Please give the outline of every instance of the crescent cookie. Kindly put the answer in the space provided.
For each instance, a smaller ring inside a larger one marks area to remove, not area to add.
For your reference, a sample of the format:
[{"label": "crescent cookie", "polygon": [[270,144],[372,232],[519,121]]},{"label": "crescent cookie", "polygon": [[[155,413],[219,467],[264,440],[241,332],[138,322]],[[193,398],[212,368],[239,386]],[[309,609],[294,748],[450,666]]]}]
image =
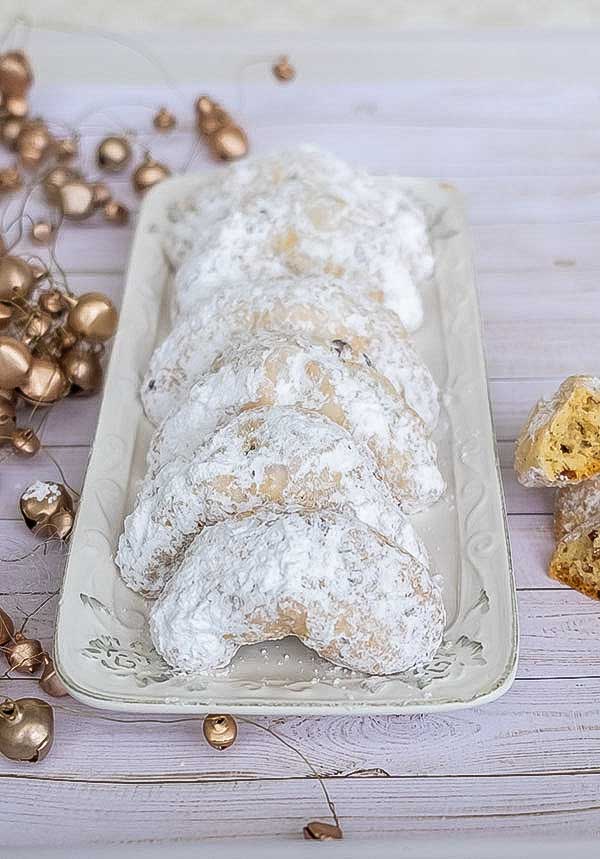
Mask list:
[{"label": "crescent cookie", "polygon": [[577,529],[590,520],[600,520],[600,473],[594,477],[579,484],[564,487],[557,492],[556,497],[554,518],[555,534],[557,539],[561,540],[569,533]]},{"label": "crescent cookie", "polygon": [[237,284],[217,289],[204,301],[194,306],[193,312],[183,317],[153,355],[142,388],[147,415],[157,424],[174,406],[197,376],[205,373],[219,353],[241,333],[272,330],[291,335],[299,334],[309,339],[344,340],[357,351],[367,353],[376,368],[389,379],[396,389],[403,393],[407,402],[430,428],[435,428],[439,414],[438,390],[429,370],[418,356],[397,316],[382,306],[363,301],[356,293],[352,294],[342,282],[325,282],[321,279],[312,277]]},{"label": "crescent cookie", "polygon": [[515,459],[515,471],[520,482],[526,486],[561,486],[580,482],[600,472],[600,379],[592,376],[571,376],[564,381],[555,395],[548,401],[540,400],[532,411],[517,443]]},{"label": "crescent cookie", "polygon": [[407,513],[423,509],[439,499],[445,485],[437,464],[437,451],[423,423],[364,356],[355,354],[348,344],[334,340],[331,348],[296,337],[288,337],[270,332],[261,332],[226,350],[216,359],[208,373],[194,384],[183,403],[168,416],[155,433],[149,449],[149,465],[153,472],[179,455],[189,458],[197,447],[226,419],[247,410],[269,405],[292,406],[320,412],[347,430],[359,444],[367,446],[375,458],[381,476]]},{"label": "crescent cookie", "polygon": [[419,328],[424,314],[417,283],[433,273],[433,261],[424,214],[394,182],[384,182],[354,169],[316,148],[302,148],[275,154],[252,163],[239,162],[221,173],[221,183],[213,179],[200,185],[193,195],[169,210],[170,225],[164,248],[178,267],[188,258],[186,274],[178,278],[175,302],[178,314],[186,313],[219,286],[259,278],[314,275],[349,281],[356,291],[395,310],[408,330]]},{"label": "crescent cookie", "polygon": [[240,646],[295,635],[324,658],[351,669],[376,674],[392,674],[429,662],[442,641],[445,614],[440,591],[420,562],[399,550],[362,522],[334,512],[274,514],[263,512],[247,517],[232,518],[203,530],[188,548],[177,570],[150,611],[150,631],[155,648],[171,666],[187,672],[209,672],[228,665]]},{"label": "crescent cookie", "polygon": [[201,528],[235,515],[250,513],[262,508],[279,511],[330,509],[347,512],[368,524],[404,551],[414,556],[426,567],[429,563],[425,549],[385,485],[375,476],[376,467],[369,451],[357,444],[345,429],[320,414],[273,406],[242,413],[216,431],[208,441],[194,452],[190,461],[178,458],[143,481],[133,512],[126,518],[116,560],[124,580],[131,588],[148,596],[157,596],[171,576],[187,547]]}]

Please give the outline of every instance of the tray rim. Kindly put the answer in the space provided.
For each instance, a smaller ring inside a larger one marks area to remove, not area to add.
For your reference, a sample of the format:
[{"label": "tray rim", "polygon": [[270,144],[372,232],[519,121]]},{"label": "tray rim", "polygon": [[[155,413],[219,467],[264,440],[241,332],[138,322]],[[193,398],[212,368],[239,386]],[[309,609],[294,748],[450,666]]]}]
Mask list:
[{"label": "tray rim", "polygon": [[[479,349],[487,400],[487,415],[490,423],[494,457],[495,477],[497,482],[506,550],[511,629],[504,669],[490,682],[467,698],[421,701],[411,704],[381,700],[366,702],[352,700],[313,703],[309,701],[252,703],[219,702],[218,708],[242,715],[301,714],[325,715],[335,713],[363,715],[390,714],[414,714],[430,712],[445,712],[478,706],[495,700],[507,692],[516,677],[519,651],[519,628],[516,591],[507,519],[489,391],[483,339],[483,331],[470,237],[466,224],[465,208],[462,196],[452,184],[427,178],[398,176],[393,174],[394,179],[401,182],[437,185],[443,188],[462,218],[468,250],[469,276],[473,286],[475,310],[478,322],[476,342]],[[61,586],[57,619],[54,654],[56,670],[71,695],[82,703],[100,709],[136,712],[188,713],[201,715],[216,710],[214,702],[175,700],[169,695],[141,702],[137,697],[99,693],[69,673],[63,654],[67,654],[62,635],[68,622],[64,617],[65,596],[68,589],[72,548],[77,539],[79,515],[78,510],[70,549]],[[145,254],[149,221],[154,221],[153,208],[164,199],[168,199],[201,178],[207,171],[168,178],[149,192],[142,203],[130,254],[122,300],[122,317],[132,303],[135,291],[132,283],[140,276],[137,270]],[[119,324],[106,376],[106,383],[94,438],[90,448],[86,472],[93,459],[109,408],[109,399],[106,395],[113,377],[117,375],[118,357],[125,335],[123,326]],[[84,482],[79,510],[83,507],[86,486]],[[163,284],[168,266],[164,261]]]}]

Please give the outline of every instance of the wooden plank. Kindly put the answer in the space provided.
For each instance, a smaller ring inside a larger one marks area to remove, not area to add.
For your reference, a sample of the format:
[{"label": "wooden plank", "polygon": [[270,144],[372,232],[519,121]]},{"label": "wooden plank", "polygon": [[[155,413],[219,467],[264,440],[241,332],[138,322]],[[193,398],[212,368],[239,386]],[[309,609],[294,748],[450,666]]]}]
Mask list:
[{"label": "wooden plank", "polygon": [[[33,776],[5,779],[3,786],[5,800],[0,808],[0,834],[6,849],[21,845],[70,847],[85,844],[100,844],[177,839],[189,839],[263,836],[302,839],[302,826],[311,819],[330,819],[318,782],[309,779],[173,785],[116,785],[57,782],[48,791],[48,783]],[[345,835],[375,838],[394,833],[408,836],[424,832],[446,834],[456,832],[509,836],[515,834],[545,837],[585,832],[591,838],[600,834],[600,812],[598,798],[600,775],[547,777],[519,776],[489,779],[467,778],[385,778],[328,780],[328,788],[337,807]],[[21,824],[15,827],[15,815]]]},{"label": "wooden plank", "polygon": [[[494,703],[467,711],[411,717],[387,716],[354,718],[349,716],[262,718],[254,721],[271,728],[307,758],[321,775],[329,777],[368,776],[478,776],[485,777],[523,774],[597,774],[600,757],[600,726],[598,720],[599,678],[585,680],[519,680],[507,694]],[[312,777],[312,771],[302,758],[265,731],[240,721],[238,742],[225,754],[217,754],[203,742],[200,733],[201,717],[178,721],[178,717],[162,717],[158,723],[145,716],[131,717],[92,710],[69,698],[60,701],[49,699],[34,680],[0,681],[0,693],[45,698],[56,706],[57,742],[50,756],[30,773],[40,779],[126,783],[163,783]],[[23,766],[0,757],[0,778],[23,774]]]}]

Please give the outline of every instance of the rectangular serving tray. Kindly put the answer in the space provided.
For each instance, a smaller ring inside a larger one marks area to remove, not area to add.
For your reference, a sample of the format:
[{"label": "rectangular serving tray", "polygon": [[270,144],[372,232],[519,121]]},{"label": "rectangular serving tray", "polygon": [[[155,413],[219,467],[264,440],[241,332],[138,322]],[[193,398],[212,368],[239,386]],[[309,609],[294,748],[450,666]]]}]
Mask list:
[{"label": "rectangular serving tray", "polygon": [[518,645],[516,600],[504,506],[488,394],[479,310],[466,220],[460,195],[451,185],[430,180],[395,178],[422,206],[427,216],[436,259],[435,276],[423,286],[426,321],[414,340],[442,390],[442,417],[435,435],[449,491],[441,502],[413,518],[444,581],[444,597],[448,618],[444,642],[432,663],[421,670],[387,677],[370,677],[330,665],[293,638],[242,648],[230,667],[211,675],[177,676],[154,651],[148,633],[146,600],[124,587],[113,560],[116,544],[134,500],[152,430],[140,407],[139,386],[153,350],[169,329],[170,272],[161,249],[160,235],[168,205],[201,181],[201,175],[188,175],[163,182],[147,196],[142,207],[132,250],[120,320],[107,375],[105,392],[72,540],[60,598],[55,651],[58,674],[74,697],[94,707],[141,712],[183,713],[192,712],[342,714],[409,713],[444,711],[476,705],[495,699],[510,687],[516,672]]}]

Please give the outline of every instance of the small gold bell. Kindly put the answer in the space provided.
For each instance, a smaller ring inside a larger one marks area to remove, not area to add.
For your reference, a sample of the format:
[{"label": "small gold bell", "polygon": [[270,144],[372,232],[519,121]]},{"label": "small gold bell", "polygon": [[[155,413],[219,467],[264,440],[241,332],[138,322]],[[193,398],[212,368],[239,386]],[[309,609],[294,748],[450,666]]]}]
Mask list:
[{"label": "small gold bell", "polygon": [[0,753],[12,760],[20,761],[37,762],[44,759],[52,747],[54,734],[54,720],[52,707],[45,701],[35,698],[22,698],[17,700],[5,699],[0,705]]},{"label": "small gold bell", "polygon": [[26,524],[31,530],[35,530],[37,525],[43,523],[60,511],[65,510],[72,512],[73,508],[72,498],[64,485],[50,481],[36,481],[24,490],[19,501],[20,511]]},{"label": "small gold bell", "polygon": [[0,258],[0,301],[15,301],[28,297],[34,285],[34,278],[31,268],[27,262],[19,257],[11,255],[2,255]]},{"label": "small gold bell", "polygon": [[127,223],[129,219],[129,211],[126,206],[116,201],[112,200],[107,202],[103,209],[103,213],[106,220],[117,225],[123,225]]},{"label": "small gold bell", "polygon": [[153,124],[156,129],[160,131],[165,131],[173,129],[176,125],[176,118],[173,113],[164,107],[161,107],[154,116],[153,120]]},{"label": "small gold bell", "polygon": [[93,200],[93,204],[94,208],[103,208],[111,199],[111,193],[107,185],[102,182],[96,182],[92,184]]},{"label": "small gold bell", "polygon": [[203,724],[203,731],[205,738],[211,747],[220,750],[224,750],[230,747],[235,742],[237,735],[237,723],[231,715],[210,714],[205,717]]},{"label": "small gold bell", "polygon": [[0,55],[0,91],[6,96],[24,96],[30,87],[33,81],[33,73],[26,55],[21,50],[14,50]]},{"label": "small gold bell", "polygon": [[60,161],[67,161],[78,155],[78,146],[77,141],[71,138],[56,139],[54,149],[56,157]]},{"label": "small gold bell", "polygon": [[11,641],[14,635],[14,625],[12,620],[8,614],[0,607],[0,647],[5,646],[10,641]]},{"label": "small gold bell", "polygon": [[18,139],[24,125],[23,120],[16,117],[5,118],[0,126],[0,138],[2,142],[9,150],[14,151],[16,148]]},{"label": "small gold bell", "polygon": [[79,179],[74,179],[64,183],[58,190],[58,194],[61,211],[67,219],[78,221],[88,218],[94,212],[94,194],[93,187],[84,181]]},{"label": "small gold bell", "polygon": [[41,293],[38,299],[38,304],[41,310],[53,316],[59,315],[64,311],[65,307],[63,300],[63,293],[57,289],[52,289],[45,292]]},{"label": "small gold bell", "polygon": [[73,169],[65,165],[59,164],[51,169],[45,176],[42,183],[45,194],[49,202],[55,205],[60,204],[60,190],[67,182],[81,180],[81,175],[78,170]]},{"label": "small gold bell", "polygon": [[28,103],[25,96],[15,96],[7,96],[4,101],[3,106],[8,115],[22,119],[27,116],[28,110]]},{"label": "small gold bell", "polygon": [[68,394],[70,386],[62,370],[54,358],[34,356],[30,368],[25,380],[17,387],[21,397],[31,404],[46,405],[56,402]]},{"label": "small gold bell", "polygon": [[52,539],[67,540],[72,531],[74,523],[74,513],[70,510],[59,510],[46,520],[36,525],[33,531],[36,536],[43,539]]},{"label": "small gold bell", "polygon": [[94,342],[103,342],[111,338],[115,332],[118,320],[118,314],[111,300],[102,293],[90,292],[73,299],[69,298],[66,299],[71,305],[67,320],[68,329],[76,335]]},{"label": "small gold bell", "polygon": [[62,369],[72,386],[71,394],[91,395],[99,389],[102,383],[102,367],[98,355],[94,352],[87,350],[80,345],[76,345],[61,356],[60,363]]},{"label": "small gold bell", "polygon": [[53,697],[63,697],[69,694],[56,672],[52,657],[47,653],[43,653],[43,670],[39,680],[39,684],[43,691],[47,694]]},{"label": "small gold bell", "polygon": [[248,140],[244,131],[239,126],[231,125],[219,129],[209,137],[209,144],[214,155],[219,159],[229,161],[238,159],[246,155],[248,151]]},{"label": "small gold bell", "polygon": [[26,345],[8,336],[0,336],[0,386],[4,389],[12,390],[25,382],[27,378],[33,362],[32,354]]},{"label": "small gold bell", "polygon": [[125,137],[117,136],[109,136],[102,140],[97,149],[97,163],[100,168],[113,172],[117,172],[121,170],[126,166],[130,159],[132,154],[130,145],[128,141]]},{"label": "small gold bell", "polygon": [[51,239],[54,232],[54,228],[52,224],[46,221],[37,221],[32,225],[31,232],[31,239],[38,244],[47,244]]},{"label": "small gold bell", "polygon": [[303,829],[304,838],[308,840],[338,840],[343,838],[343,833],[339,826],[325,823],[318,821],[310,821]]},{"label": "small gold bell", "polygon": [[0,195],[15,192],[21,188],[22,182],[20,174],[17,168],[13,166],[0,169]]},{"label": "small gold bell", "polygon": [[28,638],[20,632],[15,632],[12,642],[5,646],[5,654],[11,670],[26,674],[32,674],[41,667],[43,660],[42,661],[43,648],[38,640]]},{"label": "small gold bell", "polygon": [[149,153],[146,153],[143,161],[134,171],[132,178],[134,189],[139,193],[143,193],[170,176],[171,172],[167,166],[153,159]]},{"label": "small gold bell", "polygon": [[11,443],[14,450],[17,454],[28,457],[34,456],[39,450],[41,446],[41,442],[35,433],[31,428],[22,428],[16,430],[12,437]]},{"label": "small gold bell", "polygon": [[280,82],[290,82],[295,78],[296,74],[295,68],[290,64],[287,56],[283,56],[273,65],[272,70],[274,75]]}]

